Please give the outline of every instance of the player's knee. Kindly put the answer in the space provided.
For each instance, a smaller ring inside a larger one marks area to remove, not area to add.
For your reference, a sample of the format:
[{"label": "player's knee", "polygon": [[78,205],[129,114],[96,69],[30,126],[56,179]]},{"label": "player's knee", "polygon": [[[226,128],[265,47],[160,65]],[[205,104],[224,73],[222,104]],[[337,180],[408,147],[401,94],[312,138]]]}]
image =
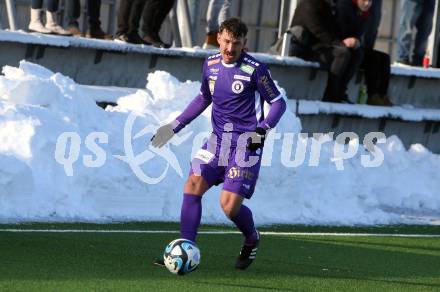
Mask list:
[{"label": "player's knee", "polygon": [[237,214],[237,213],[232,206],[228,205],[222,205],[222,209],[223,209],[225,215],[230,219],[234,218]]},{"label": "player's knee", "polygon": [[221,202],[221,206],[225,215],[230,219],[234,218],[238,213],[240,206],[237,206],[230,201],[226,200],[222,200]]},{"label": "player's knee", "polygon": [[234,218],[238,213],[240,209],[243,199],[243,198],[236,194],[224,190],[221,195],[220,200],[220,204],[226,216],[230,219]]},{"label": "player's knee", "polygon": [[206,181],[200,176],[191,175],[187,180],[185,184],[184,191],[186,193],[188,193],[196,195],[203,195],[206,191],[208,189],[208,185]]}]

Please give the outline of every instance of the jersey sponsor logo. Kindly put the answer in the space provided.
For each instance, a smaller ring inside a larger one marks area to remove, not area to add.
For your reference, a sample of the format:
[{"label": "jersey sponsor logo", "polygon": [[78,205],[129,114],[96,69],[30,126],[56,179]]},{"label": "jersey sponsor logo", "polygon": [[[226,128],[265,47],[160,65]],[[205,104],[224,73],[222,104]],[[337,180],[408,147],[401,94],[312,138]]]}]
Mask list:
[{"label": "jersey sponsor logo", "polygon": [[213,66],[212,65],[220,63],[220,59],[216,59],[208,61],[207,65],[209,66]]},{"label": "jersey sponsor logo", "polygon": [[252,79],[248,76],[238,75],[234,75],[234,79],[237,79],[246,81],[250,81]]},{"label": "jersey sponsor logo", "polygon": [[213,95],[215,86],[215,82],[217,81],[213,80],[209,80],[209,88],[211,95]]},{"label": "jersey sponsor logo", "polygon": [[209,163],[215,155],[204,149],[199,149],[194,158],[203,161],[205,163]]},{"label": "jersey sponsor logo", "polygon": [[248,180],[252,180],[254,178],[255,174],[249,170],[245,169],[241,169],[234,166],[235,167],[230,168],[227,174],[227,177],[230,179],[239,178],[243,178]]},{"label": "jersey sponsor logo", "polygon": [[259,78],[259,82],[263,85],[263,87],[270,98],[274,98],[278,96],[277,95],[274,91],[274,90],[270,84],[270,81],[268,76],[264,75]]},{"label": "jersey sponsor logo", "polygon": [[210,72],[214,74],[218,74],[219,70],[219,68],[210,68]]},{"label": "jersey sponsor logo", "polygon": [[231,87],[233,92],[237,94],[241,93],[242,91],[243,93],[244,88],[244,84],[240,81],[237,80],[233,82]]},{"label": "jersey sponsor logo", "polygon": [[248,75],[252,75],[255,69],[256,68],[254,68],[251,66],[246,64],[242,64],[240,67],[240,71],[241,70],[244,72],[250,74]]}]

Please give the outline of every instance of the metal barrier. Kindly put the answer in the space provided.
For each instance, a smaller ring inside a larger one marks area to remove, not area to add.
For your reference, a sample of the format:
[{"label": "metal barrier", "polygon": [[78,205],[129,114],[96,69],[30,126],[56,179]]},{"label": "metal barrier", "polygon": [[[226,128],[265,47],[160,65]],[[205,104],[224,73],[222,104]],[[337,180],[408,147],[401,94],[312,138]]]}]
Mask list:
[{"label": "metal barrier", "polygon": [[9,26],[10,30],[14,31],[17,30],[17,24],[16,26],[17,20],[16,15],[15,0],[6,0],[6,5],[8,18]]},{"label": "metal barrier", "polygon": [[179,32],[183,47],[193,47],[193,41],[192,37],[190,19],[188,5],[187,0],[178,0],[175,6],[176,7],[177,5],[177,15]]},{"label": "metal barrier", "polygon": [[109,14],[107,32],[113,35],[115,33],[114,28],[115,28],[115,24],[117,17],[117,5],[116,0],[103,0],[101,4],[105,4],[109,6]]},{"label": "metal barrier", "polygon": [[439,67],[438,64],[438,57],[440,38],[439,33],[440,35],[440,4],[438,0],[437,0],[435,6],[434,16],[433,27],[434,29],[431,36],[429,46],[428,46],[430,61],[430,65],[433,67]]}]

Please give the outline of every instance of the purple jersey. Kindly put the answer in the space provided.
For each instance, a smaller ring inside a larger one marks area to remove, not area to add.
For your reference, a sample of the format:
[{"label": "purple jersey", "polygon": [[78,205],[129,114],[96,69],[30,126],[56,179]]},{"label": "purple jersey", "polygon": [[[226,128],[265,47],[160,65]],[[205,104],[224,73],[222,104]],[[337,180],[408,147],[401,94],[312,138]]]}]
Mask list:
[{"label": "purple jersey", "polygon": [[205,99],[212,100],[212,121],[214,133],[220,137],[227,123],[232,123],[233,127],[232,131],[236,133],[250,132],[254,131],[258,124],[264,120],[263,107],[264,100],[270,103],[282,98],[271,77],[267,67],[265,65],[258,62],[252,57],[246,53],[242,53],[240,58],[235,64],[227,64],[223,62],[220,54],[212,55],[204,62],[202,80],[201,93]]},{"label": "purple jersey", "polygon": [[[224,182],[223,189],[240,195],[248,199],[252,196],[258,177],[261,161],[261,149],[254,151],[245,148],[244,157],[246,162],[251,156],[258,158],[254,165],[242,165],[237,159],[236,154],[243,153],[243,149],[237,146],[237,139],[242,133],[255,131],[258,126],[267,130],[275,126],[286,109],[284,98],[275,85],[266,66],[260,63],[246,53],[242,53],[238,61],[233,64],[227,64],[222,61],[221,53],[211,56],[204,62],[201,88],[200,92],[177,119],[173,122],[174,132],[178,132],[200,114],[212,103],[212,116],[213,134],[195,156],[192,161],[190,175],[202,175],[209,187],[220,182]],[[222,141],[223,132],[232,132],[231,151],[227,153],[222,152],[222,144],[217,142]],[[263,113],[263,104],[265,100],[272,105],[266,119]]]},{"label": "purple jersey", "polygon": [[[271,121],[265,120],[263,109],[264,100],[271,104],[281,99],[284,103],[283,97],[275,85],[268,70],[267,66],[257,61],[248,54],[243,52],[238,61],[232,64],[227,64],[222,61],[221,54],[212,55],[206,59],[203,65],[202,82],[200,93],[195,99],[184,113],[177,118],[179,124],[176,128],[176,133],[199,114],[212,102],[212,118],[213,132],[220,138],[225,130],[234,133],[233,137],[238,137],[241,133],[254,131],[257,126],[267,129],[275,126],[282,114],[283,110]],[[232,130],[228,125],[232,125]]]}]

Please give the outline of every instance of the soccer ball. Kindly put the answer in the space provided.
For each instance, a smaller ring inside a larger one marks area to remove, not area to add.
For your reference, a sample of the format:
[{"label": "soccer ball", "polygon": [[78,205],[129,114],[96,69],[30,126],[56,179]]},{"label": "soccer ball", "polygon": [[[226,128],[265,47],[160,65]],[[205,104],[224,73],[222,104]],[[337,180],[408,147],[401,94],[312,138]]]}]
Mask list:
[{"label": "soccer ball", "polygon": [[200,251],[194,242],[184,239],[176,239],[168,244],[165,249],[163,256],[165,265],[170,272],[174,274],[183,275],[187,274],[195,270],[198,266],[200,262]]}]

